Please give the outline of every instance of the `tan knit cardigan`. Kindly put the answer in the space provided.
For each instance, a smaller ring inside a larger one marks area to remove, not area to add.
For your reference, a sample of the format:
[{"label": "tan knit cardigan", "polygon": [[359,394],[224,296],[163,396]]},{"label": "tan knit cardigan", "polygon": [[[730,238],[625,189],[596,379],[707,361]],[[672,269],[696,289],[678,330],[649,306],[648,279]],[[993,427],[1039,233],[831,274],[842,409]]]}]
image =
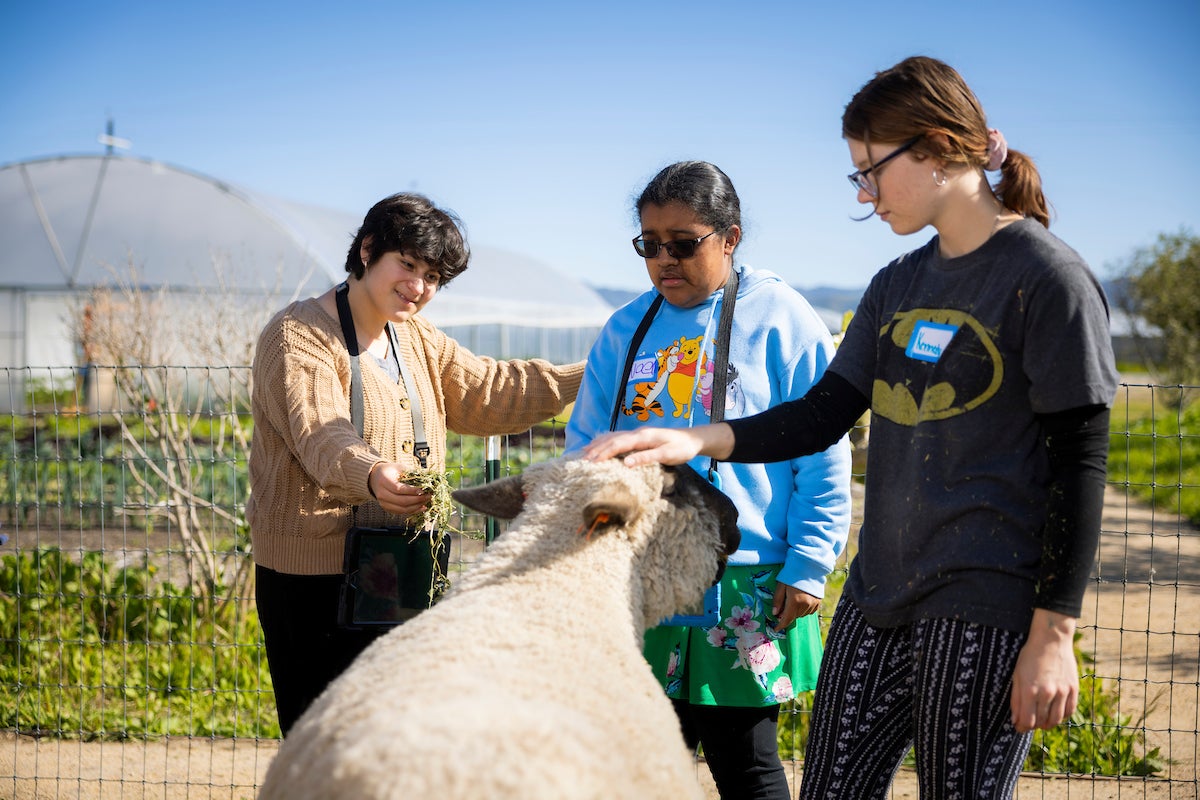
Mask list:
[{"label": "tan knit cardigan", "polygon": [[[359,438],[349,415],[350,359],[338,323],[313,298],[289,304],[268,323],[259,337],[253,364],[252,408],[254,429],[249,465],[251,493],[246,508],[256,563],[286,574],[333,574],[341,572],[345,534],[351,523],[351,507],[357,504],[359,525],[400,524],[402,520],[386,513],[370,496],[367,480],[374,463],[395,461],[414,469],[412,419],[403,383],[396,383],[369,357],[360,358],[364,404],[363,438]],[[418,389],[430,454],[429,468],[445,470],[445,431],[481,436],[519,432],[558,413],[576,397],[585,363],[557,366],[540,359],[501,361],[474,355],[419,315],[396,327],[399,352]]]}]

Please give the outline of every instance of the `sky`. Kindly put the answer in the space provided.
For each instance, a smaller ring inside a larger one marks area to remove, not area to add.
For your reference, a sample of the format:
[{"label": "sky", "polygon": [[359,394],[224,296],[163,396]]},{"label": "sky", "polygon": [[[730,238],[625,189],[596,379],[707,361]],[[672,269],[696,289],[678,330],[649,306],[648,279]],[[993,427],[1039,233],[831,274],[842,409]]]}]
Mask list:
[{"label": "sky", "polygon": [[0,165],[63,154],[99,154],[107,118],[134,156],[157,160],[262,193],[361,216],[377,200],[396,191],[419,191],[462,217],[471,243],[525,254],[596,287],[648,288],[644,263],[628,243],[639,232],[632,201],[659,168],[682,159],[710,160],[730,175],[740,195],[746,231],[738,259],[779,274],[794,286],[860,288],[891,259],[926,242],[933,231],[898,238],[880,220],[854,221],[864,213],[844,175],[853,170],[839,124],[846,101],[877,72],[915,53],[941,58],[961,71],[1010,145],[1036,159],[1054,215],[1051,230],[1081,253],[1103,279],[1162,234],[1200,228],[1200,0],[1037,0],[890,3],[799,0],[656,2],[376,2],[42,2],[3,0],[0,29]]}]

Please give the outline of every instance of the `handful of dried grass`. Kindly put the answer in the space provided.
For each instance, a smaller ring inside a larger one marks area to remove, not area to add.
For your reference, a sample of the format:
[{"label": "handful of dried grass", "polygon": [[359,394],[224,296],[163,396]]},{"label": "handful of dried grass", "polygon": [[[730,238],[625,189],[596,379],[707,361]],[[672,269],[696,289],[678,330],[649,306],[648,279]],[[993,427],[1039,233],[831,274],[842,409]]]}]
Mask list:
[{"label": "handful of dried grass", "polygon": [[450,485],[446,474],[432,469],[416,469],[399,478],[405,484],[415,486],[431,496],[429,504],[423,512],[410,520],[414,527],[421,529],[432,529],[435,533],[452,532],[462,532],[452,526],[450,522],[454,511]]}]

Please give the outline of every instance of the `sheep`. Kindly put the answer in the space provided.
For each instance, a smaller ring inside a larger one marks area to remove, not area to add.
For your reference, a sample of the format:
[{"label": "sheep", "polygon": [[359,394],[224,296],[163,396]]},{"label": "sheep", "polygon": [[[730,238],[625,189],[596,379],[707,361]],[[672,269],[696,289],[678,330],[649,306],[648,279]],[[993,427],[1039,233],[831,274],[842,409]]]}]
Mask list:
[{"label": "sheep", "polygon": [[531,466],[521,475],[454,492],[454,500],[477,511],[515,521],[435,606],[375,641],[309,708],[283,742],[263,781],[261,800],[316,798],[702,798],[694,762],[684,743],[677,717],[641,653],[643,631],[671,614],[695,608],[739,544],[736,509],[728,499],[689,467],[625,467],[621,463],[562,458]]}]

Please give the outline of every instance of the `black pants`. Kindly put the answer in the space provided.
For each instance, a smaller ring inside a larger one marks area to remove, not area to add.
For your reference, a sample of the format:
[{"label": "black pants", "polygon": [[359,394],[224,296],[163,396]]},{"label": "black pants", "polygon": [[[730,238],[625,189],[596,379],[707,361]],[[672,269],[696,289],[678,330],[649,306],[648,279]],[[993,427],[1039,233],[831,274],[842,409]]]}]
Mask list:
[{"label": "black pants", "polygon": [[762,707],[734,707],[694,705],[682,700],[672,700],[688,747],[693,751],[698,743],[703,745],[704,754],[722,800],[791,800],[785,771],[778,754],[777,735],[778,705]]},{"label": "black pants", "polygon": [[342,575],[305,576],[284,574],[256,565],[256,593],[258,613],[275,694],[280,729],[285,736],[312,702],[382,631],[342,631],[337,624],[337,612]]},{"label": "black pants", "polygon": [[952,798],[1012,798],[1032,735],[1018,733],[1011,723],[1010,699],[1014,666],[1026,635],[956,620],[928,619],[895,628],[871,627],[853,602],[843,596],[834,615],[815,694],[800,794],[801,800],[887,799],[893,776],[911,745],[915,750],[921,800]]}]

